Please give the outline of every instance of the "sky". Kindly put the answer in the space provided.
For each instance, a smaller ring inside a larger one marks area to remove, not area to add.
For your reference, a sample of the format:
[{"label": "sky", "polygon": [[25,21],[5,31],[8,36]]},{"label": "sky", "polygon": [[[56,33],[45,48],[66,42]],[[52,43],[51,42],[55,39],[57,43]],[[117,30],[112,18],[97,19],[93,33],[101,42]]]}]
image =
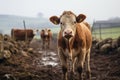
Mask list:
[{"label": "sky", "polygon": [[0,0],[0,14],[17,15],[21,16],[36,17],[39,15],[37,14],[41,15],[46,18],[50,18],[49,17],[54,15],[59,16],[63,13],[61,12],[68,10],[66,11],[71,11],[75,13],[77,15],[81,14],[81,13],[86,15],[87,16],[87,20],[89,21],[94,20],[104,20],[114,17],[120,17],[120,8],[119,10],[120,6],[119,7],[120,3],[120,0]]}]

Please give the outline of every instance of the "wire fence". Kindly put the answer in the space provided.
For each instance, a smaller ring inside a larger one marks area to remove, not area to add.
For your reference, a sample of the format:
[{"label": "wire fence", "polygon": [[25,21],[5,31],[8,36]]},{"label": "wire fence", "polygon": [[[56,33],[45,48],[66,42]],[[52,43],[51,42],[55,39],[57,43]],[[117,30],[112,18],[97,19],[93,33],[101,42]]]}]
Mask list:
[{"label": "wire fence", "polygon": [[101,39],[109,38],[113,38],[114,39],[119,37],[120,35],[120,26],[116,27],[103,27],[100,25],[96,27],[93,25],[92,29],[92,33],[93,37]]}]

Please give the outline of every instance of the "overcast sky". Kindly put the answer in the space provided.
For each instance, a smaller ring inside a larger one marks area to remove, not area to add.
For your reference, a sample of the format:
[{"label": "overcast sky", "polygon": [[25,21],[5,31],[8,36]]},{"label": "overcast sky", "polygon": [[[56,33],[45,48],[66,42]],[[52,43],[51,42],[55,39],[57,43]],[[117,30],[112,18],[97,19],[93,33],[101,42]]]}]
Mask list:
[{"label": "overcast sky", "polygon": [[4,14],[17,15],[22,16],[37,17],[38,13],[42,13],[44,17],[48,18],[53,15],[57,15],[58,16],[65,10],[70,10],[72,11],[77,15],[81,13],[85,14],[86,15],[88,20],[101,20],[108,19],[112,17],[120,17],[120,0],[0,0],[0,14]]}]

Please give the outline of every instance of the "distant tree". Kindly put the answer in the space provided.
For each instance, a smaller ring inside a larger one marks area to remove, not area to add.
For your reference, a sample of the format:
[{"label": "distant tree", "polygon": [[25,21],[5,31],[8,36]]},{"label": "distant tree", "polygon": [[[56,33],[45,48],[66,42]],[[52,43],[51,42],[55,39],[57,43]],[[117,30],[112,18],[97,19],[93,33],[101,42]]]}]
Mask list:
[{"label": "distant tree", "polygon": [[43,13],[40,12],[36,15],[39,17],[43,17]]}]

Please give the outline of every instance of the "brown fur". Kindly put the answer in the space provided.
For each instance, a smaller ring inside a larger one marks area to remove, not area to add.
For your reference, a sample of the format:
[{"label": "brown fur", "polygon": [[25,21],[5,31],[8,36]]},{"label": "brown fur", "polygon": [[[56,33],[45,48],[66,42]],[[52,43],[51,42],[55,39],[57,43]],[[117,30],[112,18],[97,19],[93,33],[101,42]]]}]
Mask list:
[{"label": "brown fur", "polygon": [[45,29],[43,29],[42,31],[41,29],[40,37],[41,35],[42,45],[43,50],[45,47],[48,48],[50,47],[50,42],[52,37],[52,33],[50,29],[47,30],[48,35],[45,35]]},{"label": "brown fur", "polygon": [[86,22],[82,22],[88,27],[88,29],[92,30],[91,29],[90,25]]},{"label": "brown fur", "polygon": [[33,31],[32,29],[25,29],[27,30],[21,29],[12,29],[11,32],[11,37],[18,41],[19,40],[25,41],[25,35],[27,31],[27,38],[30,42],[32,40],[34,36]]}]

